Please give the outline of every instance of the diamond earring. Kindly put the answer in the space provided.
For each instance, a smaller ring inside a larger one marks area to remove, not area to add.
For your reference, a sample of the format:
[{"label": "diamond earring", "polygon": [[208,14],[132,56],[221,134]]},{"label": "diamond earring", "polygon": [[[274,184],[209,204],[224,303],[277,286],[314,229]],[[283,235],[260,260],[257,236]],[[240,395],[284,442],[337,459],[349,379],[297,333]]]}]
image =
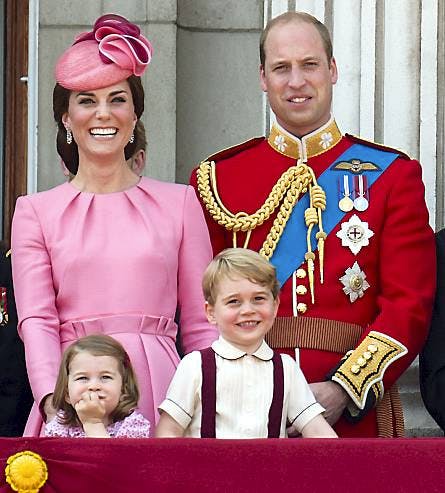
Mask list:
[{"label": "diamond earring", "polygon": [[135,137],[134,138],[134,134],[133,132],[129,140],[130,145],[131,144],[134,143]]},{"label": "diamond earring", "polygon": [[69,146],[72,143],[73,139],[72,133],[70,129],[68,127],[66,130],[66,141]]}]

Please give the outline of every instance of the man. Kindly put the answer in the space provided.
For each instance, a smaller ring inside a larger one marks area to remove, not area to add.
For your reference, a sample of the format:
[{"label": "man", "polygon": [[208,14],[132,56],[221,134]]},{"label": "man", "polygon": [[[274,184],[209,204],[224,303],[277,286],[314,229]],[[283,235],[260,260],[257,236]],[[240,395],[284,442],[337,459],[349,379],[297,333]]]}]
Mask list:
[{"label": "man", "polygon": [[423,401],[429,413],[445,433],[445,403],[442,396],[445,389],[445,229],[441,229],[436,234],[437,286],[430,329],[426,342],[419,356],[419,373],[420,389]]},{"label": "man", "polygon": [[2,242],[0,246],[0,436],[7,437],[16,437],[22,435],[32,404],[33,400],[26,370],[24,348],[17,332],[17,318],[12,279],[10,253]]},{"label": "man", "polygon": [[403,416],[395,382],[418,353],[424,341],[430,316],[434,289],[434,240],[429,224],[419,163],[400,152],[341,133],[331,115],[332,90],[338,75],[329,34],[325,26],[307,13],[286,13],[269,22],[260,39],[260,80],[277,120],[267,138],[254,139],[210,157],[193,173],[192,180],[203,204],[215,253],[229,246],[243,246],[259,251],[275,265],[282,286],[279,316],[268,338],[269,345],[298,358],[317,400],[327,409],[325,415],[340,436],[399,436],[403,434]]}]

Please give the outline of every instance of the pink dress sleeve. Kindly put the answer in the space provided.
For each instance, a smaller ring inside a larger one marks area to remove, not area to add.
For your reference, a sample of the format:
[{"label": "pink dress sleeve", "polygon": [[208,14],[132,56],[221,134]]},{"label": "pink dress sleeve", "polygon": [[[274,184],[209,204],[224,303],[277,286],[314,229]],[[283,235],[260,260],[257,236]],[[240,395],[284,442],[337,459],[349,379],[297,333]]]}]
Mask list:
[{"label": "pink dress sleeve", "polygon": [[149,438],[150,423],[139,411],[135,411],[120,422],[115,424],[120,424],[116,429],[114,436],[116,438]]},{"label": "pink dress sleeve", "polygon": [[210,346],[213,341],[218,337],[216,327],[208,323],[204,314],[204,301],[201,284],[203,272],[212,258],[212,251],[208,231],[201,207],[198,201],[193,187],[188,186],[186,192],[183,213],[183,235],[179,253],[178,282],[178,302],[180,313],[180,332],[182,347],[185,353]]},{"label": "pink dress sleeve", "polygon": [[12,226],[12,265],[15,296],[19,320],[18,331],[24,343],[26,355],[26,362],[31,388],[36,401],[39,405],[43,397],[53,392],[58,372],[61,356],[59,332],[59,319],[55,304],[55,295],[50,258],[45,243],[39,219],[29,197],[20,197],[17,201]]}]

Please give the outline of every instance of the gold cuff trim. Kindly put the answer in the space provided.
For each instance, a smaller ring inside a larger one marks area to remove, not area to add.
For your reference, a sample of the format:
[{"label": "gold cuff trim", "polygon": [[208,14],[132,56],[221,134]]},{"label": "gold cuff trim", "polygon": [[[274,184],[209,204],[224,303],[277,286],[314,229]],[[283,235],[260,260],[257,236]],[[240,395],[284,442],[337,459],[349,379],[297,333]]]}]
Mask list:
[{"label": "gold cuff trim", "polygon": [[359,409],[364,409],[368,394],[371,389],[374,391],[377,399],[382,398],[384,390],[382,381],[384,373],[388,366],[408,352],[407,348],[403,344],[387,335],[372,330],[355,350],[348,356],[337,370],[332,378],[332,380],[340,384],[348,394]]},{"label": "gold cuff trim", "polygon": [[296,348],[315,349],[335,352],[343,354],[348,350],[357,346],[358,342],[363,331],[362,327],[358,325],[339,321],[319,318],[307,317],[277,317],[271,330],[266,334],[265,338],[270,347],[275,348]]},{"label": "gold cuff trim", "polygon": [[300,159],[305,162],[312,157],[322,154],[336,145],[341,140],[342,135],[334,119],[330,119],[327,123],[315,131],[305,136],[300,139],[294,136],[282,128],[275,122],[272,126],[268,139],[269,145],[279,153],[288,157],[295,159]]}]

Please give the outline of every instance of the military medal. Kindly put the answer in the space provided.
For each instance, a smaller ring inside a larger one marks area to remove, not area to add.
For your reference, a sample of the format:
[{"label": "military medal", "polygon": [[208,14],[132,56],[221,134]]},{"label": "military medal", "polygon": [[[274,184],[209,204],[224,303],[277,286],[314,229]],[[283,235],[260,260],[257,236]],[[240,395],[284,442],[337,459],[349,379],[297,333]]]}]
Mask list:
[{"label": "military medal", "polygon": [[352,210],[354,206],[354,204],[350,196],[349,184],[349,180],[348,175],[343,175],[343,198],[340,199],[338,205],[340,210],[344,212],[348,212]]},{"label": "military medal", "polygon": [[357,211],[361,212],[365,211],[368,207],[369,203],[365,196],[364,178],[362,174],[355,178],[358,178],[358,196],[354,199],[353,203],[354,207]]},{"label": "military medal", "polygon": [[0,287],[0,326],[5,326],[8,322],[7,301],[7,291],[5,287]]},{"label": "military medal", "polygon": [[362,247],[369,245],[369,239],[375,234],[368,226],[368,222],[362,222],[355,213],[348,221],[341,224],[341,230],[336,233],[336,236],[342,240],[342,246],[348,246],[354,255],[358,254]]},{"label": "military medal", "polygon": [[343,285],[343,290],[345,294],[349,297],[351,303],[355,302],[358,298],[362,298],[364,294],[364,291],[368,289],[370,285],[366,280],[366,275],[361,269],[359,265],[356,260],[352,267],[346,269],[345,274],[339,279]]}]

